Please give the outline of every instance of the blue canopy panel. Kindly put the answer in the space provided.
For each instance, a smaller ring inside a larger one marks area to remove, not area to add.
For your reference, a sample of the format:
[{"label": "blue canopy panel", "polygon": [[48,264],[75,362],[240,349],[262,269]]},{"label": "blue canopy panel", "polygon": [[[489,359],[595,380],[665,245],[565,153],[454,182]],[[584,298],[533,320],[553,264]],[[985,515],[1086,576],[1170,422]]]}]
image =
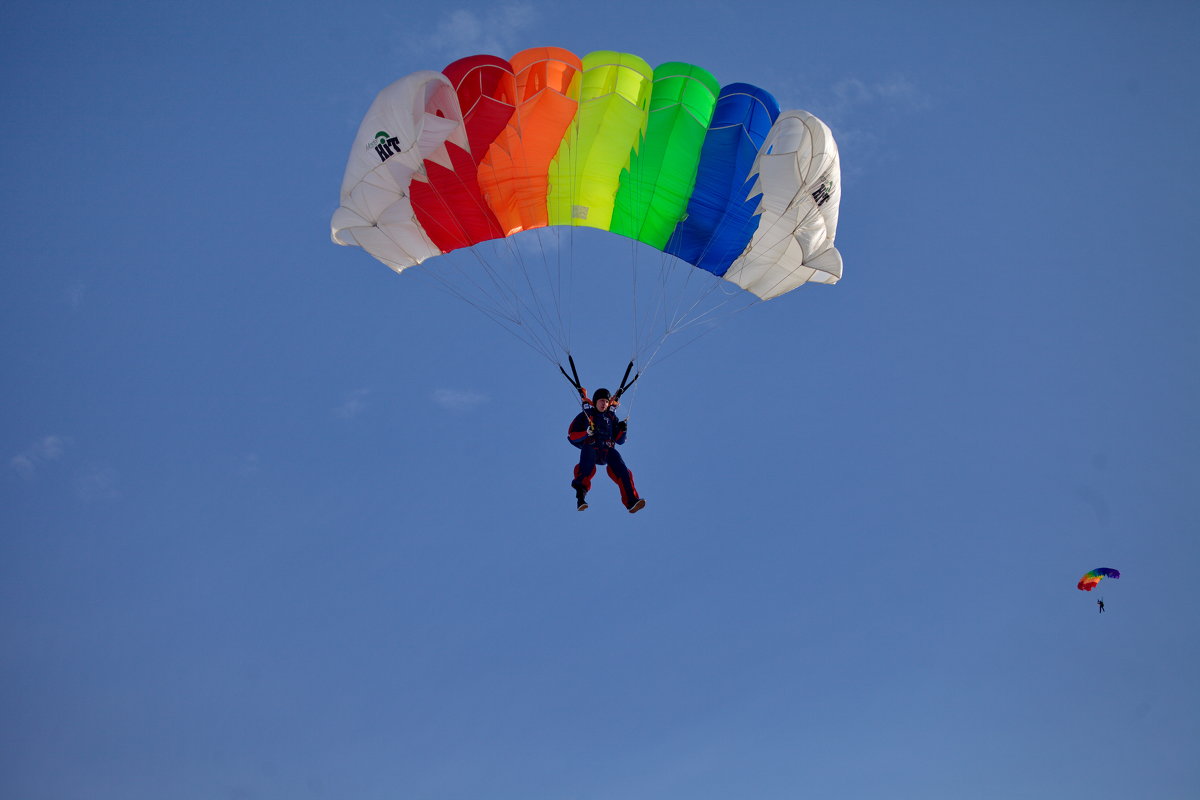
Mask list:
[{"label": "blue canopy panel", "polygon": [[779,106],[774,97],[763,89],[745,83],[733,83],[721,90],[703,145],[695,186],[684,218],[678,223],[664,251],[721,277],[746,248],[758,225],[756,211],[760,196],[746,197],[752,186],[751,171],[756,157],[779,113]]}]

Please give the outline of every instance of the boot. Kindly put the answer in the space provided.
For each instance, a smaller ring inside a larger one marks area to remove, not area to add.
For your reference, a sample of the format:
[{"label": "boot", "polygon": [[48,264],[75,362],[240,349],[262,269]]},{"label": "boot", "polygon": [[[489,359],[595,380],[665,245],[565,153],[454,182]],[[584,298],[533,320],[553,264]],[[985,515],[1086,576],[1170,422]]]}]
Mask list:
[{"label": "boot", "polygon": [[630,513],[635,513],[645,507],[646,503],[645,499],[641,498],[636,498],[627,508]]}]

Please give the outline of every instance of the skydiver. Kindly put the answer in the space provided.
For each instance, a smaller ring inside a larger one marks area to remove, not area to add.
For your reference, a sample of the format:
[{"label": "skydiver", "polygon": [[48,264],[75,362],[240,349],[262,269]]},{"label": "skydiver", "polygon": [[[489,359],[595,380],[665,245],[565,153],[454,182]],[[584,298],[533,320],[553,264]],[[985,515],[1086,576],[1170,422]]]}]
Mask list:
[{"label": "skydiver", "polygon": [[631,473],[615,446],[625,444],[628,423],[618,420],[613,408],[619,407],[619,400],[613,400],[608,389],[600,388],[595,391],[589,404],[585,399],[584,408],[569,425],[568,440],[581,451],[571,484],[576,493],[577,509],[581,511],[589,508],[585,498],[598,465],[605,465],[609,476],[620,488],[621,502],[631,514],[645,507],[645,500],[638,496]]},{"label": "skydiver", "polygon": [[1103,599],[1097,599],[1098,613],[1105,613],[1105,605]]}]

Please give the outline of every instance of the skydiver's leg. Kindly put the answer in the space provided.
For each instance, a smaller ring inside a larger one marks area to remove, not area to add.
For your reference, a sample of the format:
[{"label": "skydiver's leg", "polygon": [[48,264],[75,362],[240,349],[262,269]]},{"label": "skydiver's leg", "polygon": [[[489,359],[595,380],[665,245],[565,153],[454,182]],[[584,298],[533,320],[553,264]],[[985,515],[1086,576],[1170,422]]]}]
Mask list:
[{"label": "skydiver's leg", "polygon": [[594,448],[586,445],[580,449],[579,463],[574,467],[574,478],[570,485],[579,493],[587,494],[591,487],[591,481],[596,471],[596,454]]},{"label": "skydiver's leg", "polygon": [[609,449],[607,461],[607,471],[610,478],[619,486],[622,503],[627,509],[639,500],[632,473],[624,462],[622,457],[616,449]]}]

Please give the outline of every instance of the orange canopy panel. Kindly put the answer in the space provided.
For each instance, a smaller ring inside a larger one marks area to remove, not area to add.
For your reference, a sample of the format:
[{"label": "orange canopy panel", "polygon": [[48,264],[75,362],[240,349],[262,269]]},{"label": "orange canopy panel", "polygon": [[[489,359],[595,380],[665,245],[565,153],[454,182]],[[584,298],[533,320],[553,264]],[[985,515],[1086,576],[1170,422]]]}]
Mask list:
[{"label": "orange canopy panel", "polygon": [[510,60],[515,77],[516,108],[507,126],[496,138],[480,163],[478,175],[480,189],[506,235],[547,225],[547,179],[549,168],[577,111],[582,59],[563,48],[543,47],[524,50]]}]

